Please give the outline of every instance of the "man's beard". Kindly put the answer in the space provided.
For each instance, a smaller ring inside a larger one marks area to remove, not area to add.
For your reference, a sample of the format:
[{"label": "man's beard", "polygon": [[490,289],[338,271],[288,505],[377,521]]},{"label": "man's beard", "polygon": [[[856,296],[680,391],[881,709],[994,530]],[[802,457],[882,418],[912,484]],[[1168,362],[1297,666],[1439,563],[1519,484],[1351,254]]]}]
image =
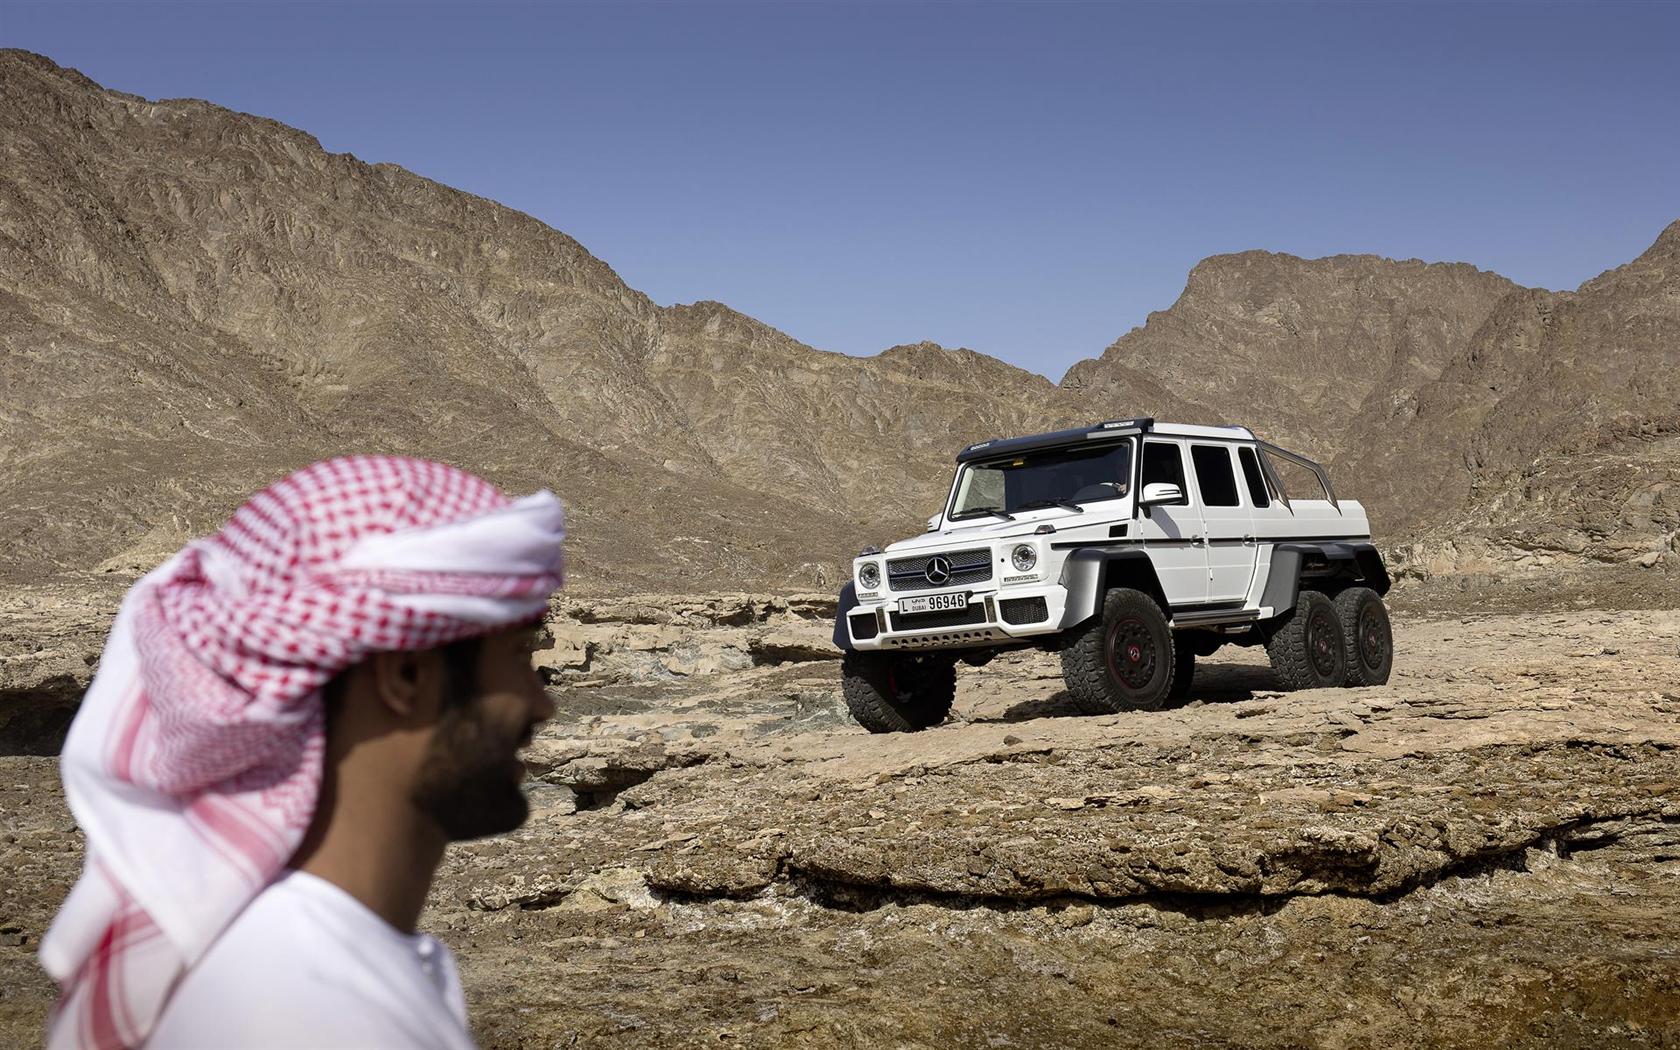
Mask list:
[{"label": "man's beard", "polygon": [[440,720],[414,790],[414,803],[436,821],[452,842],[492,836],[519,828],[526,820],[530,809],[513,766],[521,738],[509,736],[484,719],[480,700],[473,698],[451,705]]}]

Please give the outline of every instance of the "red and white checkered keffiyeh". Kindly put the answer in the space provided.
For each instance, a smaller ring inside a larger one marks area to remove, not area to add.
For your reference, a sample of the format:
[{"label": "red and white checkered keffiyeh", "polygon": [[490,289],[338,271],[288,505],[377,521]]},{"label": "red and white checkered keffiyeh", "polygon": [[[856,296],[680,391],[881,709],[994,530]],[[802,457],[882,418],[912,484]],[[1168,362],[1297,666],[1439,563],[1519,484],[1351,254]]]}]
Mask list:
[{"label": "red and white checkered keffiyeh", "polygon": [[480,478],[442,464],[398,457],[350,457],[306,467],[251,498],[214,537],[194,542],[133,587],[122,604],[94,680],[71,727],[61,761],[67,799],[87,838],[87,865],[43,942],[40,960],[63,990],[49,1033],[50,1047],[133,1047],[145,1042],[179,977],[290,859],[312,818],[322,773],[324,734],[320,687],[338,673],[376,651],[420,650],[540,617],[560,579],[563,514],[558,500],[546,490],[514,502]]}]

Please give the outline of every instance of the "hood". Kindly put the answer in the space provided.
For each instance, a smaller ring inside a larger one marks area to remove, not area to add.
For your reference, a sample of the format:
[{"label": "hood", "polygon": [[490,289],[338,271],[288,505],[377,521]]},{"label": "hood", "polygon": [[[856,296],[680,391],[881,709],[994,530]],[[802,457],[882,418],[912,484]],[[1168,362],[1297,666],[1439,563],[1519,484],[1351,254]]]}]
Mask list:
[{"label": "hood", "polygon": [[1058,529],[1071,526],[1083,515],[1060,508],[1048,508],[1019,513],[1014,521],[993,518],[975,522],[967,521],[890,544],[883,553],[893,555],[936,549],[959,549],[968,545],[1031,537],[1039,525],[1046,523],[1055,524]]}]

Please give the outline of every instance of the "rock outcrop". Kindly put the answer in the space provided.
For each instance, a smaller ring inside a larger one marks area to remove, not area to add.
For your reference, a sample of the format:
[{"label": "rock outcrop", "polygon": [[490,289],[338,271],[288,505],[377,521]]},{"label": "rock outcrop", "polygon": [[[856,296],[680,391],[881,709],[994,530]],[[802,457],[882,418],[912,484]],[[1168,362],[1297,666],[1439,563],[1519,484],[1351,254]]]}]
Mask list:
[{"label": "rock outcrop", "polygon": [[534,655],[535,666],[547,681],[559,684],[604,684],[711,675],[758,666],[840,659],[840,651],[831,643],[836,602],[830,595],[760,596],[741,594],[717,596],[640,595],[616,599],[560,598],[548,623],[548,644]]},{"label": "rock outcrop", "polygon": [[[1661,1046],[1680,1023],[1680,879],[1680,614],[1654,611],[1398,618],[1396,674],[1387,688],[1280,693],[1258,650],[1224,650],[1200,664],[1183,708],[1094,718],[1075,716],[1052,655],[1023,651],[962,672],[952,720],[925,733],[869,736],[842,716],[834,662],[767,663],[720,675],[649,673],[600,683],[556,681],[557,716],[528,751],[533,819],[517,833],[451,848],[423,923],[457,949],[481,1046],[781,1046]],[[0,905],[0,1044],[35,1040],[54,992],[32,953],[83,858],[52,758],[0,757]],[[679,603],[652,597],[573,608],[567,620],[590,628],[753,632],[796,614],[793,606],[733,596]]]}]

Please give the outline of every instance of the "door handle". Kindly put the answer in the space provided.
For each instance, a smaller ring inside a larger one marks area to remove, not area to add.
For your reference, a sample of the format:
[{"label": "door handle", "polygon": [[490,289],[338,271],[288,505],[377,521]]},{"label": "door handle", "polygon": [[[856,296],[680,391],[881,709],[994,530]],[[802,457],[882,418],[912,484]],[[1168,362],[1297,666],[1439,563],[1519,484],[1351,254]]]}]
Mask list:
[{"label": "door handle", "polygon": [[1199,535],[1191,538],[1192,545],[1201,546],[1205,546],[1207,543],[1207,537]]},{"label": "door handle", "polygon": [[1257,538],[1252,534],[1244,534],[1242,540],[1245,546],[1251,546],[1255,544]]}]

